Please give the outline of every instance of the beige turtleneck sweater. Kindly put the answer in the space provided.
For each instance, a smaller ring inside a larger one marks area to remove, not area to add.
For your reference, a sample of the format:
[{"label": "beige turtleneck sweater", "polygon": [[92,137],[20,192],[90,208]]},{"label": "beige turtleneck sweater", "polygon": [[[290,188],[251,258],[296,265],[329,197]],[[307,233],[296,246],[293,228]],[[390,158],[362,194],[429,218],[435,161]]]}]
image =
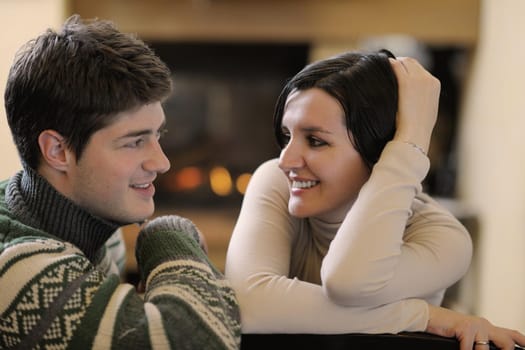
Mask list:
[{"label": "beige turtleneck sweater", "polygon": [[429,169],[429,159],[411,145],[391,140],[387,145],[367,182],[349,212],[336,223],[327,223],[314,218],[301,219],[290,216],[287,208],[289,193],[287,181],[276,159],[264,163],[255,172],[248,187],[228,250],[226,265],[226,275],[234,287],[240,304],[243,333],[396,333],[402,331],[424,331],[428,321],[428,303],[440,305],[445,290],[464,275],[470,263],[472,252],[472,244],[469,234],[454,216],[423,192],[421,184]]}]

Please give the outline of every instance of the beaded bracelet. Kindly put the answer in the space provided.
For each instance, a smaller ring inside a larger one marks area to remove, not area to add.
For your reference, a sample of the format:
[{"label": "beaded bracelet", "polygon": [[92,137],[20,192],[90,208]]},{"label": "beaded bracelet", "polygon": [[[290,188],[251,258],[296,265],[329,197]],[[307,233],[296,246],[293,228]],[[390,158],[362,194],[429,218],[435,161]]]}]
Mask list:
[{"label": "beaded bracelet", "polygon": [[427,155],[424,149],[418,145],[412,142],[408,141],[405,141],[403,142],[410,145],[419,151],[425,156],[427,156]]}]

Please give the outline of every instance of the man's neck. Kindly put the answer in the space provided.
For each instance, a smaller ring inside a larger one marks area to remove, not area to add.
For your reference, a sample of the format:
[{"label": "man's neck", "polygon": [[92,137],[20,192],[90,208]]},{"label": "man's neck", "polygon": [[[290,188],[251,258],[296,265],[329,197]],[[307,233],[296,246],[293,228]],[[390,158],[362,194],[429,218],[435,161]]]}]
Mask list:
[{"label": "man's neck", "polygon": [[97,252],[111,235],[120,226],[116,223],[111,222],[95,216],[84,210],[54,188],[46,179],[31,168],[27,167],[11,179],[6,190],[6,203],[10,212],[22,223],[47,233],[61,240],[69,242],[81,249],[90,260],[95,259]]}]

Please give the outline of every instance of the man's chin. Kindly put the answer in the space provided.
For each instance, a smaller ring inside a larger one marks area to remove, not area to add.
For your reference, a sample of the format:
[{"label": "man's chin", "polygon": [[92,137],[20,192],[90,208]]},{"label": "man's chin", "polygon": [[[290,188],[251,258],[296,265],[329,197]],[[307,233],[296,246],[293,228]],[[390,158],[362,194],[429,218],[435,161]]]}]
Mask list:
[{"label": "man's chin", "polygon": [[142,224],[152,217],[153,213],[153,211],[151,211],[151,212],[145,215],[141,215],[136,217],[131,223]]},{"label": "man's chin", "polygon": [[138,224],[140,225],[147,221],[153,215],[154,211],[150,210],[151,211],[146,211],[139,213],[135,213],[119,217],[115,221],[119,222],[122,226],[132,224]]}]

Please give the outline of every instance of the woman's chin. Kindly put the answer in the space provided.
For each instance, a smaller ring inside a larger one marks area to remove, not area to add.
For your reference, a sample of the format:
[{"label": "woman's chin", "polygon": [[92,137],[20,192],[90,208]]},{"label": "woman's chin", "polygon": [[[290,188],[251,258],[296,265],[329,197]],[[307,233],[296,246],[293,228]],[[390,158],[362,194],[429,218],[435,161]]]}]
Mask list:
[{"label": "woman's chin", "polygon": [[298,205],[290,203],[288,208],[290,215],[291,215],[298,218],[305,218],[310,217],[315,215],[315,212],[310,209],[303,206]]}]

